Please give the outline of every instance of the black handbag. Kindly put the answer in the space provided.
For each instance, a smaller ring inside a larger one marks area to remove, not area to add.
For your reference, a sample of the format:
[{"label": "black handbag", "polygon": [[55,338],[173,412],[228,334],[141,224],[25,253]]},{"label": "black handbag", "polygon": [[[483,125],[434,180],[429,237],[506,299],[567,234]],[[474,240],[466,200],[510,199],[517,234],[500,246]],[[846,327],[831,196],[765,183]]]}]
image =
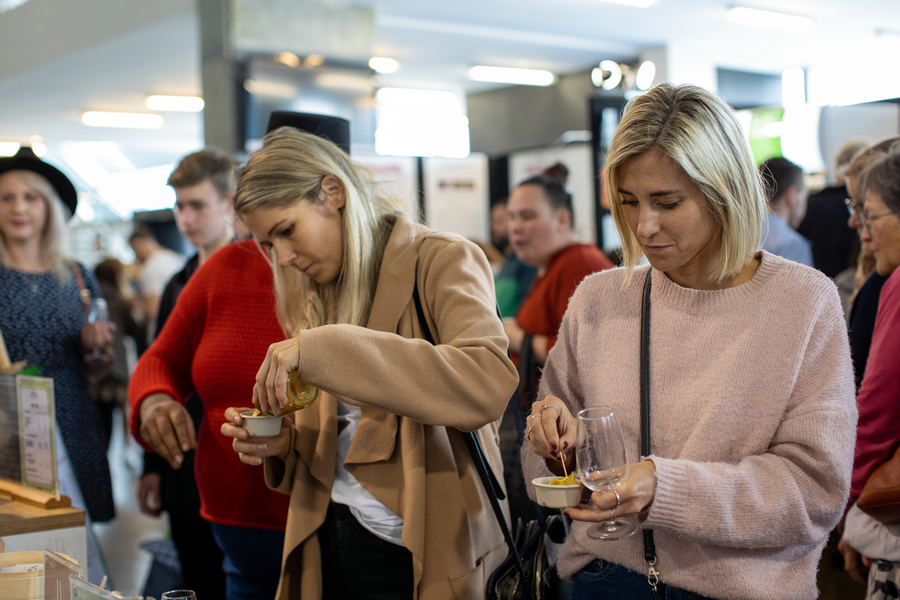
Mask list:
[{"label": "black handbag", "polygon": [[[509,557],[488,577],[487,596],[490,600],[553,600],[558,578],[555,572],[555,556],[552,561],[548,551],[553,544],[561,544],[565,536],[565,527],[560,516],[555,515],[545,520],[538,518],[523,525],[519,522],[514,540],[499,503],[506,497],[485,456],[475,432],[461,432],[486,491],[498,523],[509,548]],[[524,441],[525,420],[517,388],[508,403],[512,408],[520,445]],[[414,286],[413,297],[419,322],[424,338],[434,346],[435,341],[427,322],[416,282]],[[502,319],[498,306],[497,315]]]}]

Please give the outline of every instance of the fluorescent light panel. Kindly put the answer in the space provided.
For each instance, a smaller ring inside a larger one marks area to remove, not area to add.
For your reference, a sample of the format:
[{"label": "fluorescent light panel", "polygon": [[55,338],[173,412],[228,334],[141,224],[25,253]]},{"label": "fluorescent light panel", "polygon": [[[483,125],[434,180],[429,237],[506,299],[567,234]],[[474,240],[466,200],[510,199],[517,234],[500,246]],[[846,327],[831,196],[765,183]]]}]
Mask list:
[{"label": "fluorescent light panel", "polygon": [[136,129],[157,129],[163,126],[164,120],[162,116],[154,114],[137,113],[104,112],[98,111],[88,111],[83,114],[82,120],[85,125],[97,127],[129,128]]},{"label": "fluorescent light panel", "polygon": [[476,81],[522,85],[543,86],[548,86],[554,83],[555,77],[553,73],[545,70],[540,70],[483,66],[473,66],[469,72],[469,78]]},{"label": "fluorescent light panel", "polygon": [[815,27],[814,21],[808,17],[764,10],[742,7],[735,7],[730,9],[726,15],[726,19],[730,22],[737,24],[797,33],[806,33],[812,31]]},{"label": "fluorescent light panel", "polygon": [[12,156],[16,154],[20,147],[20,144],[16,142],[0,142],[0,156]]},{"label": "fluorescent light panel", "polygon": [[399,63],[395,59],[384,57],[372,57],[368,63],[369,67],[376,71],[376,72],[384,74],[396,72],[399,68]]},{"label": "fluorescent light panel", "polygon": [[146,104],[149,109],[153,110],[183,112],[200,112],[204,107],[204,101],[201,97],[181,96],[153,95],[148,97]]},{"label": "fluorescent light panel", "polygon": [[655,4],[655,0],[603,0],[608,3],[630,6],[642,8],[647,8]]}]

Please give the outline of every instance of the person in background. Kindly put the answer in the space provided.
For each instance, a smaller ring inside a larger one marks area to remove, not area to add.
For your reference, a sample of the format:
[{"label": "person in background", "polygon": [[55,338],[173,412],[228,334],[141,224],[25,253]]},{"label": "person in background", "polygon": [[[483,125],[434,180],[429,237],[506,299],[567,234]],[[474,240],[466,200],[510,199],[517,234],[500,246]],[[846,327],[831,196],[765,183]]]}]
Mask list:
[{"label": "person in background", "polygon": [[151,343],[157,332],[156,321],[161,297],[167,282],[183,267],[185,262],[183,257],[177,253],[161,246],[158,242],[154,233],[148,226],[138,224],[129,239],[130,244],[140,265],[140,273],[138,279],[138,306],[146,318],[147,326],[147,343]]},{"label": "person in background", "polygon": [[792,261],[809,266],[813,266],[811,242],[795,231],[806,213],[808,191],[804,185],[802,168],[782,157],[774,157],[762,163],[760,169],[767,193],[769,208],[766,232],[762,245],[762,249]]},{"label": "person in background", "polygon": [[882,288],[887,278],[875,269],[868,271],[873,265],[873,248],[871,242],[871,232],[865,227],[862,216],[865,209],[865,199],[859,188],[860,179],[868,167],[878,158],[886,153],[900,141],[900,136],[895,136],[875,143],[858,152],[845,172],[846,185],[850,195],[846,202],[850,213],[848,225],[856,230],[860,239],[860,257],[858,277],[865,281],[854,293],[854,297],[849,316],[849,339],[854,367],[856,387],[860,386],[866,369]]},{"label": "person in background", "polygon": [[513,190],[508,203],[510,242],[518,259],[537,270],[537,276],[514,318],[504,318],[505,329],[512,351],[521,355],[523,342],[528,334],[535,362],[542,365],[554,344],[561,321],[570,297],[580,282],[590,274],[614,267],[595,245],[576,242],[573,232],[574,224],[572,197],[559,179],[545,173],[531,178],[521,183]]},{"label": "person in background", "polygon": [[[816,596],[816,566],[827,536],[842,515],[849,490],[856,416],[851,364],[840,301],[833,282],[820,272],[758,249],[768,207],[750,146],[734,113],[719,97],[697,86],[662,84],[629,101],[610,144],[605,185],[623,247],[624,268],[593,274],[578,287],[569,305],[556,344],[550,352],[528,426],[529,445],[521,450],[526,479],[563,473],[562,459],[570,470],[576,467],[576,416],[582,408],[612,407],[620,423],[630,470],[614,491],[592,492],[590,502],[564,511],[575,521],[557,562],[561,577],[574,580],[572,600],[600,598],[669,599],[813,600]],[[651,283],[649,325],[650,456],[641,457],[641,317],[646,283]],[[655,562],[647,562],[642,532],[614,542],[589,538],[589,525],[615,517],[633,519],[640,529],[653,531]],[[658,590],[647,580],[656,570]],[[644,255],[651,266],[637,266]]]},{"label": "person in background", "polygon": [[844,174],[856,153],[870,144],[867,140],[851,140],[843,144],[838,150],[834,158],[835,164],[835,183],[808,197],[806,213],[796,230],[811,242],[814,266],[834,280],[842,272],[855,266],[855,260],[859,247],[859,239],[854,230],[848,226],[845,201],[848,195]]},{"label": "person in background", "polygon": [[[860,213],[862,224],[870,233],[869,244],[875,259],[877,273],[887,279],[882,289],[867,365],[858,395],[859,421],[851,493],[851,499],[858,498],[869,478],[876,469],[892,457],[900,444],[900,381],[900,347],[896,340],[900,325],[900,202],[900,146],[894,145],[887,154],[878,155],[863,172],[856,189],[865,199],[865,207]],[[845,567],[857,580],[864,581],[865,569],[869,568],[867,598],[872,600],[894,597],[888,592],[900,588],[900,525],[886,525],[865,513],[854,503],[846,516],[843,537],[839,545],[845,560]]]},{"label": "person in background", "polygon": [[71,497],[73,506],[88,510],[88,530],[89,578],[94,583],[99,583],[104,571],[89,523],[110,521],[115,515],[110,473],[106,450],[108,442],[99,408],[91,398],[85,372],[85,357],[93,353],[94,348],[110,346],[113,341],[113,327],[102,323],[86,324],[82,290],[90,293],[91,298],[102,298],[100,288],[92,272],[66,256],[67,220],[76,210],[77,194],[73,185],[61,171],[37,158],[30,148],[23,148],[13,157],[0,158],[0,327],[12,362],[23,361],[38,366],[42,375],[53,379],[54,401],[58,434],[62,439],[56,444],[60,493]]},{"label": "person in background", "polygon": [[492,206],[491,211],[491,228],[493,245],[502,251],[505,258],[500,270],[495,275],[495,292],[497,297],[498,305],[502,315],[511,316],[515,314],[531,286],[537,271],[535,267],[527,265],[518,259],[509,242],[508,225],[507,200],[503,199]]},{"label": "person in background", "polygon": [[[366,172],[337,144],[286,126],[273,129],[241,172],[235,209],[271,256],[282,326],[292,337],[271,347],[259,371],[253,397],[263,409],[279,414],[286,402],[284,382],[291,371],[320,390],[315,405],[292,414],[277,437],[248,438],[236,406],[228,410],[221,430],[247,464],[264,465],[270,486],[292,495],[279,598],[390,598],[403,599],[484,598],[486,577],[507,557],[502,536],[461,431],[476,432],[498,481],[501,475],[496,427],[517,382],[496,310],[491,271],[480,249],[457,235],[432,231],[409,220],[399,200],[380,194]],[[341,119],[306,115],[343,142],[349,144],[349,123]]]},{"label": "person in background", "polygon": [[[235,173],[236,164],[230,156],[218,149],[210,147],[184,157],[167,180],[176,193],[175,220],[180,233],[198,250],[187,262],[185,267],[168,282],[161,297],[157,321],[158,331],[162,331],[182,291],[196,271],[218,250],[233,240],[233,197],[236,186]],[[184,461],[179,469],[174,469],[157,453],[144,453],[144,469],[139,494],[142,509],[145,513],[156,516],[162,511],[167,512],[173,541],[178,552],[185,586],[195,591],[199,597],[222,598],[226,592],[226,578],[222,566],[224,556],[215,541],[210,523],[201,516],[201,504],[194,471],[194,450],[184,452]],[[196,393],[191,393],[185,404],[196,432],[200,430],[204,404]]]},{"label": "person in background", "polygon": [[103,417],[104,428],[108,438],[112,436],[114,411],[118,408],[123,412],[127,442],[128,383],[131,370],[128,359],[129,354],[125,342],[127,336],[135,340],[140,339],[145,335],[145,326],[134,318],[130,304],[124,295],[122,282],[125,266],[116,258],[105,258],[95,267],[94,272],[108,307],[109,321],[115,325],[113,345],[115,353],[114,364],[109,374],[101,380],[91,383],[91,393],[100,410]]}]

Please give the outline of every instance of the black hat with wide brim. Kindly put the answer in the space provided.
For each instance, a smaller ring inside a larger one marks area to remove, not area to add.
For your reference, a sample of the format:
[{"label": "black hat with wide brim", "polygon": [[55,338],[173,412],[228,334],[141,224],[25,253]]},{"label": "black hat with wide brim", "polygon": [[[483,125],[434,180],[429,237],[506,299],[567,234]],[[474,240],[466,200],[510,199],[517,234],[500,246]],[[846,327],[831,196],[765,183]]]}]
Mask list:
[{"label": "black hat with wide brim", "polygon": [[267,129],[267,133],[284,126],[288,126],[323,138],[332,142],[349,155],[350,151],[350,122],[344,118],[315,114],[284,111],[275,111],[271,113]]},{"label": "black hat with wide brim", "polygon": [[6,172],[16,170],[24,170],[33,172],[44,177],[55,190],[60,199],[70,212],[70,216],[75,214],[77,206],[77,191],[69,179],[58,169],[39,159],[30,147],[21,147],[15,156],[0,158],[0,175]]}]

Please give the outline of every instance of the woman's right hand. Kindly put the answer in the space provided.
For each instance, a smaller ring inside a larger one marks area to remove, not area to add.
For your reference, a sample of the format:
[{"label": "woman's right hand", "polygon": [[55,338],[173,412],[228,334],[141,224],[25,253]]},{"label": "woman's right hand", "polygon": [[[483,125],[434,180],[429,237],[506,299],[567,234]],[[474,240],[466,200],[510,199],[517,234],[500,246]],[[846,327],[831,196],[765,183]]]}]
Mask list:
[{"label": "woman's right hand", "polygon": [[865,558],[854,548],[849,544],[843,536],[838,544],[838,549],[843,557],[844,561],[844,568],[853,579],[861,583],[865,584],[868,577],[868,572],[871,560]]},{"label": "woman's right hand", "polygon": [[576,420],[561,399],[549,395],[542,401],[533,402],[531,414],[527,419],[526,426],[526,439],[534,452],[547,459],[547,466],[555,473],[562,474],[560,459],[560,451],[566,462],[567,470],[571,470],[570,465],[574,465],[574,452],[569,451],[575,447],[576,437]]},{"label": "woman's right hand", "polygon": [[183,462],[183,453],[195,448],[197,444],[193,423],[185,407],[167,394],[157,393],[149,396],[140,403],[140,431],[141,439],[170,464],[173,469],[179,469]]},{"label": "woman's right hand", "polygon": [[246,464],[257,466],[262,464],[265,458],[272,457],[284,458],[290,450],[290,428],[294,425],[291,417],[282,417],[281,424],[281,429],[277,435],[272,437],[253,437],[242,425],[241,411],[246,411],[247,407],[230,407],[225,412],[225,420],[220,429],[221,433],[227,437],[234,438],[232,444],[233,450],[238,453],[241,461]]}]

